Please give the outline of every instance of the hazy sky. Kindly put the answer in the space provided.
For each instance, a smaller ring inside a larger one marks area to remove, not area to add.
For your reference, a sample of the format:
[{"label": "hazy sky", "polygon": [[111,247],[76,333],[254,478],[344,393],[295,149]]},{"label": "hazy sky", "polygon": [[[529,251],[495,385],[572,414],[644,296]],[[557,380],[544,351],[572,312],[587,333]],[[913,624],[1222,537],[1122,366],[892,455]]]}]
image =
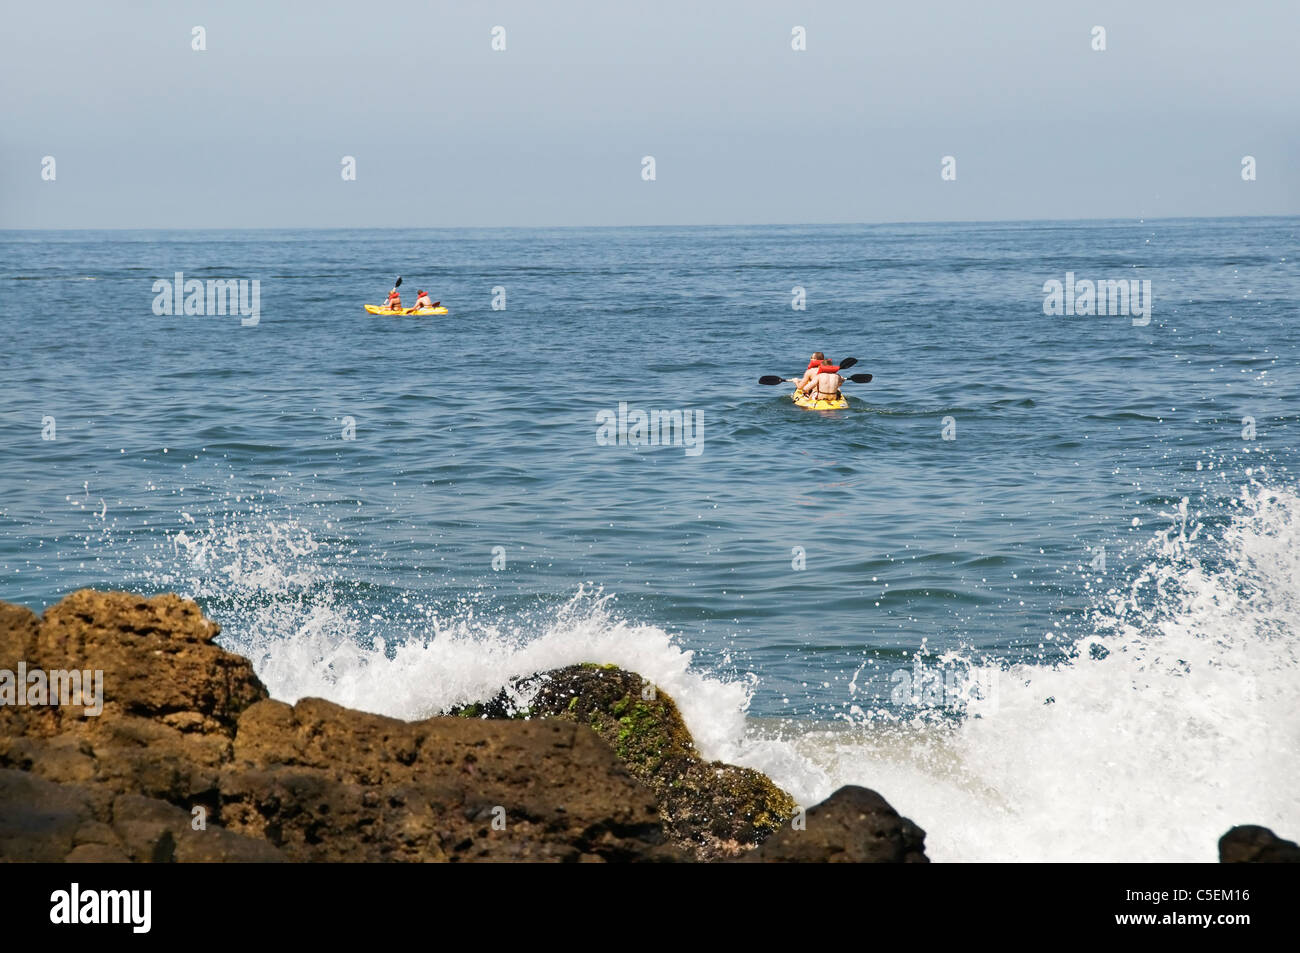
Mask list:
[{"label": "hazy sky", "polygon": [[[6,5],[0,57],[0,227],[174,227],[761,223],[1300,214],[1300,1],[1092,0],[690,2],[334,2],[89,0]],[[939,177],[944,155],[956,156],[957,181]],[[791,50],[791,29],[806,27],[807,51]],[[1257,159],[1257,181],[1240,177],[1245,154]],[[206,28],[206,51],[191,49],[193,26]],[[1106,27],[1106,51],[1091,49],[1095,25]],[[356,181],[340,176],[345,154],[356,158]],[[655,156],[657,180],[641,179],[645,155]],[[505,27],[506,51],[493,51],[491,29]],[[40,178],[44,156],[55,157],[55,181]]]}]

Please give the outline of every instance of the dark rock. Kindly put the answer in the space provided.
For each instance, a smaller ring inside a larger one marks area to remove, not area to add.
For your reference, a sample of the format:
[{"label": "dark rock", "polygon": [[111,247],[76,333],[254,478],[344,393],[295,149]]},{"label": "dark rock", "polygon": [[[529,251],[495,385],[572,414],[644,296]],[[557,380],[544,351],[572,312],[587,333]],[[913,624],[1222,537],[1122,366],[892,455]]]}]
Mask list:
[{"label": "dark rock", "polygon": [[22,771],[0,769],[0,860],[49,863],[63,861],[75,847],[78,831],[94,819],[94,811],[84,790],[72,785],[59,785]]},{"label": "dark rock", "polygon": [[122,795],[106,806],[98,790],[82,785],[56,783],[23,771],[0,769],[0,860],[51,862],[155,862],[225,860],[256,862],[283,861],[285,856],[271,845],[216,827],[194,830],[190,814],[172,804],[136,795]]},{"label": "dark rock", "polygon": [[806,810],[805,830],[788,825],[741,859],[748,862],[797,862],[928,863],[924,848],[925,832],[908,819],[900,816],[883,797],[874,791],[856,786],[845,786],[836,791],[825,801]]},{"label": "dark rock", "polygon": [[1235,826],[1222,836],[1219,842],[1219,859],[1221,863],[1300,863],[1300,844],[1277,837],[1269,828],[1253,825]]}]

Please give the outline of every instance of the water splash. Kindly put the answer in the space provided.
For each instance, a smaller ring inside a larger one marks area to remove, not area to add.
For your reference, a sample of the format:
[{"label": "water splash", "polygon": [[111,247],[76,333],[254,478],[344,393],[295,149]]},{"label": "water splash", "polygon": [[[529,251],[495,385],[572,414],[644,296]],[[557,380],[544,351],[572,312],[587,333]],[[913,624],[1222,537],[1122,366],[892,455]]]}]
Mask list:
[{"label": "water splash", "polygon": [[1300,830],[1300,663],[1298,655],[1300,560],[1300,496],[1254,483],[1242,490],[1236,516],[1215,541],[1183,502],[1165,516],[1171,524],[1151,540],[1149,558],[1128,587],[1108,593],[1064,662],[1008,665],[992,698],[972,698],[965,718],[953,724],[882,725],[869,719],[839,731],[757,732],[744,757],[811,805],[845,782],[871,785],[928,831],[928,850],[935,860],[1213,861],[1218,837],[1236,823],[1262,823],[1292,837]]},{"label": "water splash", "polygon": [[[675,698],[704,755],[760,768],[807,806],[848,782],[873,787],[928,831],[928,851],[935,860],[1213,860],[1217,837],[1236,823],[1263,823],[1292,838],[1300,831],[1300,586],[1300,496],[1253,480],[1232,504],[1233,517],[1215,537],[1185,500],[1161,515],[1168,525],[1151,537],[1145,559],[1126,584],[1104,593],[1059,660],[1001,661],[994,688],[966,693],[957,717],[862,707],[838,723],[774,722],[746,718],[757,676],[730,679],[699,669],[669,631],[620,618],[607,595],[582,587],[565,603],[505,615],[468,602],[434,606],[407,592],[375,611],[376,596],[329,567],[328,548],[299,523],[262,516],[178,529],[156,561],[153,581],[197,598],[224,624],[223,645],[249,657],[275,697],[290,701],[309,695],[401,718],[421,718],[446,707],[488,697],[513,677],[584,661],[613,663],[646,676]],[[988,659],[948,652],[940,666],[987,670]]]},{"label": "water splash", "polygon": [[696,670],[691,651],[682,648],[671,634],[659,627],[627,621],[616,613],[611,595],[583,586],[558,607],[545,604],[504,617],[467,599],[437,607],[408,594],[381,612],[366,609],[377,600],[328,567],[325,549],[301,523],[261,515],[209,520],[206,528],[172,532],[169,547],[153,560],[148,582],[155,588],[173,588],[203,604],[207,613],[223,622],[222,646],[249,658],[273,697],[291,702],[307,696],[323,697],[345,706],[407,719],[424,718],[452,706],[487,699],[513,678],[582,662],[611,663],[642,675],[676,699],[703,752],[730,750],[745,733],[745,717],[757,679],[752,675],[726,680]]}]

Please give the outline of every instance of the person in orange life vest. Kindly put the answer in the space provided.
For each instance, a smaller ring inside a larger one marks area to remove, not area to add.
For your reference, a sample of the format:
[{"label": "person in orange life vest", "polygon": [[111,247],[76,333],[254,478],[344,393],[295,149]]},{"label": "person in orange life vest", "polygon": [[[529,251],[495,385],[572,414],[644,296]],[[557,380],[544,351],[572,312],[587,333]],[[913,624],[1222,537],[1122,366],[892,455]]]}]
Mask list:
[{"label": "person in orange life vest", "polygon": [[813,353],[805,373],[797,386],[798,393],[805,393],[813,378],[816,374],[820,366],[825,360],[824,352],[818,351]]},{"label": "person in orange life vest", "polygon": [[844,380],[838,373],[839,366],[832,363],[829,359],[821,361],[818,368],[814,369],[810,368],[808,373],[813,375],[804,393],[813,400],[832,400],[840,397],[840,387]]},{"label": "person in orange life vest", "polygon": [[428,293],[420,289],[417,293],[417,298],[414,305],[415,309],[431,309],[436,306],[430,299]]},{"label": "person in orange life vest", "polygon": [[402,304],[400,294],[395,286],[389,293],[386,303],[386,307],[391,310],[402,310]]}]

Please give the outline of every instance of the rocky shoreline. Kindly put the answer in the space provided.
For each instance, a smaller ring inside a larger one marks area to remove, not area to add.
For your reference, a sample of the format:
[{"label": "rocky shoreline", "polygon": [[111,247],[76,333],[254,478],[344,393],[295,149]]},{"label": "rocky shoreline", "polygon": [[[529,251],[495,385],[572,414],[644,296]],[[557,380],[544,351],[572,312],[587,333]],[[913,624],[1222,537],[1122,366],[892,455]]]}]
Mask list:
[{"label": "rocky shoreline", "polygon": [[[221,629],[186,598],[81,590],[40,615],[0,601],[0,672],[103,671],[102,713],[89,705],[0,703],[0,861],[128,862],[321,861],[926,862],[923,831],[870,789],[847,786],[805,812],[765,775],[751,769],[702,759],[672,699],[636,674],[595,663],[534,675],[478,704],[412,723],[308,698],[292,706],[270,698],[248,661],[214,644]],[[1300,860],[1300,849],[1261,827],[1239,827],[1224,835],[1219,854],[1224,861]],[[520,687],[532,698],[527,712],[511,707]]]}]

